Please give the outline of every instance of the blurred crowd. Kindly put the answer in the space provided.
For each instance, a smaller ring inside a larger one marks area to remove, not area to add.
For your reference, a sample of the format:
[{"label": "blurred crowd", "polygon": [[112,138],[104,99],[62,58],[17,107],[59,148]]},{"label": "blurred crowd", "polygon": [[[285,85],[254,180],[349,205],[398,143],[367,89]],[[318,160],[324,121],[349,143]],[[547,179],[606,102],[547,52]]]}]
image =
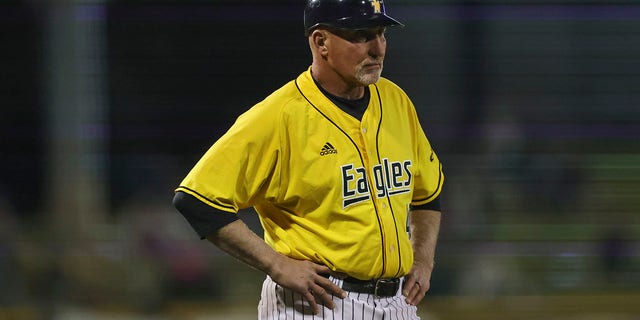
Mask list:
[{"label": "blurred crowd", "polygon": [[[57,240],[48,229],[44,219],[20,219],[16,209],[6,201],[0,202],[0,310],[18,308],[51,319],[63,306],[73,305],[98,309],[125,309],[146,314],[163,314],[170,304],[180,301],[227,304],[253,303],[258,297],[262,274],[230,258],[204,240],[199,240],[183,218],[170,205],[170,194],[161,197],[143,193],[130,199],[110,216],[106,224],[92,226],[87,236]],[[445,204],[446,212],[431,293],[431,297],[456,297],[473,296],[491,299],[508,296],[567,294],[640,294],[640,276],[638,239],[632,227],[620,224],[604,225],[571,225],[571,216],[582,207],[571,198],[557,194],[564,190],[577,190],[579,186],[566,185],[580,180],[572,177],[554,180],[544,186],[522,185],[496,178],[500,173],[491,172],[493,178],[481,177],[454,165],[453,173],[449,175]],[[525,204],[534,201],[539,210],[530,213],[535,218],[528,218],[525,211],[516,216],[507,213],[515,208],[533,209]],[[259,223],[251,210],[240,212],[250,226],[260,233]],[[485,190],[492,197],[478,196],[472,190]],[[574,198],[587,196],[575,191]],[[539,168],[552,168],[556,166],[546,164]],[[502,163],[499,168],[513,168]]]}]

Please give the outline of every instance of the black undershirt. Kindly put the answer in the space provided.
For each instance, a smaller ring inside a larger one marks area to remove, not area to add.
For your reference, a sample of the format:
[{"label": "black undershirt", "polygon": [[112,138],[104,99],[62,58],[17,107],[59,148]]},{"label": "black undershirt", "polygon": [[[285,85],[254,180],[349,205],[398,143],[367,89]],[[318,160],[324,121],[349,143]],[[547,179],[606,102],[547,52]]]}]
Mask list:
[{"label": "black undershirt", "polygon": [[[193,196],[184,192],[177,191],[173,199],[173,205],[185,218],[202,239],[207,237],[226,225],[239,219],[236,214],[216,209],[206,204]],[[316,84],[323,94],[328,98],[342,110],[360,121],[368,106],[370,97],[370,91],[368,87],[365,87],[365,92],[362,98],[354,100],[349,100],[331,94],[324,90],[316,81]],[[411,206],[412,209],[441,211],[440,199],[437,196],[434,200],[426,204],[418,206]]]},{"label": "black undershirt", "polygon": [[328,98],[343,111],[349,114],[355,118],[361,120],[368,106],[370,98],[370,91],[368,87],[369,86],[365,86],[365,91],[363,97],[355,100],[351,100],[339,97],[332,94],[328,92],[317,83],[314,79],[316,85],[324,95]]},{"label": "black undershirt", "polygon": [[239,219],[237,214],[219,210],[206,204],[193,196],[179,190],[174,196],[173,201],[174,206],[185,218],[200,237],[202,239],[213,234],[222,227]]}]

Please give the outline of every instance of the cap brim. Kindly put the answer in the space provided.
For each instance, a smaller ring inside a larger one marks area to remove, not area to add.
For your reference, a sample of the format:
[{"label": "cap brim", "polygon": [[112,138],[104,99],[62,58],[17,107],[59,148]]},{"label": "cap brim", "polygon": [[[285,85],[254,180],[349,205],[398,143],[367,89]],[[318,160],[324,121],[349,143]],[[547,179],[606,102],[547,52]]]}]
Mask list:
[{"label": "cap brim", "polygon": [[371,17],[365,19],[361,19],[347,18],[341,19],[333,23],[333,26],[340,28],[349,29],[366,29],[376,27],[397,26],[404,27],[404,24],[393,18],[385,14],[378,14]]},{"label": "cap brim", "polygon": [[377,18],[373,20],[378,20],[378,22],[377,26],[397,26],[404,27],[404,24],[397,20],[385,14],[381,15],[380,14]]}]

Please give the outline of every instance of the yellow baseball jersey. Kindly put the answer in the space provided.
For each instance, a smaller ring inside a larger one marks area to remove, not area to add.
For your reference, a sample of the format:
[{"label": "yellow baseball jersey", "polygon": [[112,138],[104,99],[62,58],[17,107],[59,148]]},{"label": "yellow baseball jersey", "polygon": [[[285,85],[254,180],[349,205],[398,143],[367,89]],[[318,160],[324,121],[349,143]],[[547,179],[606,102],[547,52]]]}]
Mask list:
[{"label": "yellow baseball jersey", "polygon": [[409,205],[422,205],[435,199],[441,191],[444,178],[441,165],[422,129],[411,101],[401,89],[389,80],[382,78],[370,87],[370,101],[361,121],[352,117],[333,104],[318,88],[307,70],[240,116],[231,128],[205,154],[176,189],[189,194],[217,209],[230,212],[253,206],[259,215],[266,242],[277,251],[292,258],[310,260],[360,279],[399,277],[408,273],[413,263],[413,253],[407,229]]}]

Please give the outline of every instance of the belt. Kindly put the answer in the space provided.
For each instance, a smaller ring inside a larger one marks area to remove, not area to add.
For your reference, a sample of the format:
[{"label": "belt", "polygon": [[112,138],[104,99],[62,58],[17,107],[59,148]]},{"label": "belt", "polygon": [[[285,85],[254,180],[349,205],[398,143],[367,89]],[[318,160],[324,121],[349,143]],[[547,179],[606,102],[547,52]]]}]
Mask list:
[{"label": "belt", "polygon": [[376,297],[386,297],[395,296],[400,286],[401,282],[401,278],[382,279],[366,280],[362,280],[350,277],[348,277],[343,280],[342,289],[348,291],[368,294],[372,294]]}]

